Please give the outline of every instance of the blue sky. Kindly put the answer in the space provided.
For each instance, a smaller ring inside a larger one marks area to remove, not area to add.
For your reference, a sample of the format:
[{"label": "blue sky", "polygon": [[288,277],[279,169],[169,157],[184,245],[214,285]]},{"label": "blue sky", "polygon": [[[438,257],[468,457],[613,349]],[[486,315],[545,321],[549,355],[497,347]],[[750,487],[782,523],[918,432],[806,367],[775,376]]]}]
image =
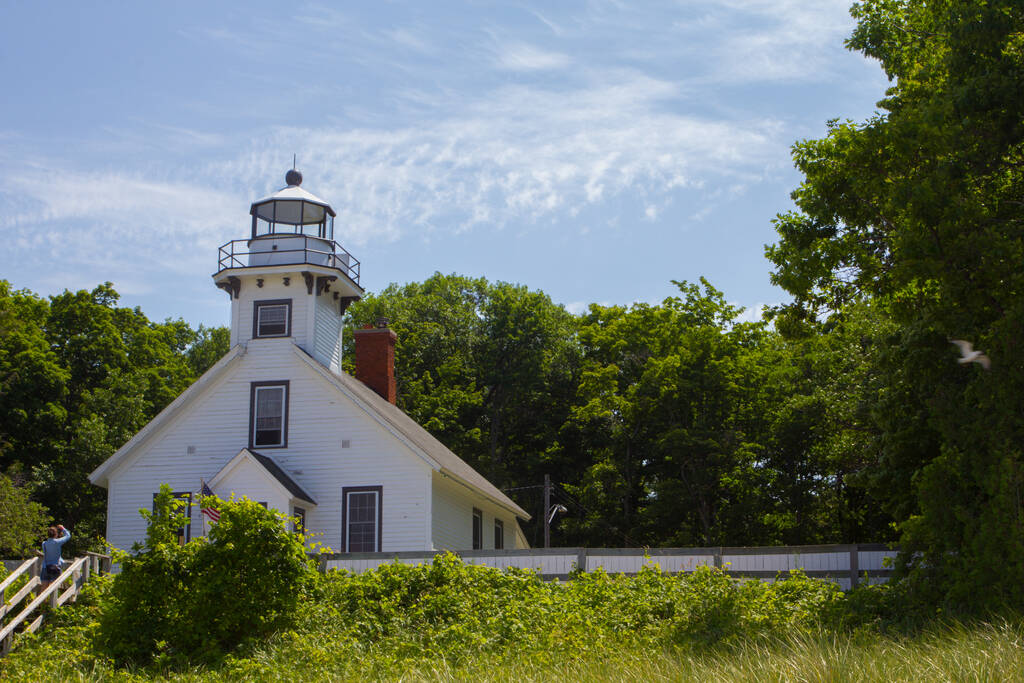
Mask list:
[{"label": "blue sky", "polygon": [[439,270],[522,283],[579,312],[588,303],[658,302],[675,291],[669,280],[709,279],[731,302],[751,308],[787,300],[784,291],[771,287],[762,245],[773,241],[772,216],[791,207],[789,194],[799,181],[788,152],[794,140],[822,135],[828,118],[865,119],[887,86],[876,64],[842,48],[853,24],[843,0],[724,0],[634,3],[597,1],[559,3],[143,3],[6,3],[0,34],[0,60],[6,80],[0,113],[0,278],[45,295],[112,281],[126,305],[139,306],[153,319],[172,317],[210,325],[228,323],[228,298],[212,285],[218,245],[247,235],[249,202],[279,188],[295,153],[307,189],[331,202],[338,213],[335,238],[362,262],[362,285],[373,292],[392,282],[417,281]]}]

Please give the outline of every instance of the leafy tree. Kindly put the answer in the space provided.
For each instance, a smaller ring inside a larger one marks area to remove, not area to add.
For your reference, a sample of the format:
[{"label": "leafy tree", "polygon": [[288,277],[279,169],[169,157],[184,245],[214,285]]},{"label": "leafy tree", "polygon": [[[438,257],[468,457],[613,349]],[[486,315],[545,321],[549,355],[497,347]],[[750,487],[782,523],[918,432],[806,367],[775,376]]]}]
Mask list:
[{"label": "leafy tree", "polygon": [[44,536],[47,525],[46,508],[29,498],[29,492],[25,486],[19,486],[8,476],[0,474],[0,557],[6,558],[25,557],[33,550]]},{"label": "leafy tree", "polygon": [[579,485],[569,487],[589,512],[583,519],[569,521],[569,528],[591,543],[600,543],[609,531],[631,543],[691,545],[748,542],[763,536],[765,470],[763,466],[758,420],[763,404],[756,405],[765,329],[762,324],[738,323],[739,310],[727,304],[721,293],[704,280],[701,285],[677,282],[682,296],[666,299],[659,307],[639,303],[631,308],[592,306],[579,331],[584,359],[577,400],[563,432],[575,432],[584,449],[596,455]]},{"label": "leafy tree", "polygon": [[129,439],[226,351],[228,335],[225,328],[192,329],[182,321],[150,322],[140,310],[117,307],[119,296],[108,282],[89,291],[66,292],[46,300],[0,280],[0,468],[18,467],[31,477],[34,498],[44,501],[57,520],[76,530],[71,544],[81,549],[104,532],[105,496],[86,481],[89,473]]},{"label": "leafy tree", "polygon": [[193,375],[198,378],[210,368],[228,352],[230,340],[230,329],[224,326],[214,327],[207,327],[201,324],[196,330],[186,352],[186,358]]},{"label": "leafy tree", "polygon": [[[827,318],[868,297],[899,327],[888,350],[877,355],[878,405],[875,421],[880,445],[865,476],[874,494],[900,524],[906,560],[917,586],[954,605],[973,608],[1022,603],[1019,586],[1024,578],[1024,502],[1017,492],[1024,477],[1021,414],[1024,409],[1024,358],[1018,341],[1024,322],[1024,272],[1020,267],[1024,251],[1020,206],[1024,200],[1024,39],[1024,9],[1019,2],[966,0],[932,3],[921,0],[870,0],[853,6],[858,25],[847,45],[879,61],[892,83],[875,116],[863,123],[831,121],[825,138],[796,143],[793,156],[805,179],[793,196],[799,210],[777,218],[779,242],[766,250],[777,268],[773,279],[795,295],[794,303],[779,313],[783,328]],[[969,339],[992,356],[992,372],[956,365],[950,338]]]},{"label": "leafy tree", "polygon": [[[368,295],[349,310],[348,324],[354,327],[372,324],[380,317],[387,318],[396,335],[396,372],[399,406],[459,455],[501,487],[535,486],[547,472],[558,481],[568,477],[579,464],[570,458],[558,459],[558,429],[566,417],[575,388],[574,318],[544,294],[522,286],[438,273],[421,283],[393,284],[379,293]],[[344,358],[353,358],[350,334]]]}]

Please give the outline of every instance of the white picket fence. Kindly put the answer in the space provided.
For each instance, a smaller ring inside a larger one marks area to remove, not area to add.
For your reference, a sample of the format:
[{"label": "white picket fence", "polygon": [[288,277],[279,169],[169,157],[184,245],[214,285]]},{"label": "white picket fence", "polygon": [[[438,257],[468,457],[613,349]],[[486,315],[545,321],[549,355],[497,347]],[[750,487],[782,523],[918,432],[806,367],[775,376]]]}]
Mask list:
[{"label": "white picket fence", "polygon": [[[876,583],[887,581],[891,573],[891,561],[898,552],[883,544],[846,544],[797,546],[680,548],[553,548],[549,549],[457,551],[463,562],[501,569],[515,567],[537,571],[545,578],[564,578],[577,569],[589,572],[600,568],[609,573],[636,574],[643,566],[657,566],[666,573],[691,572],[702,566],[718,567],[733,577],[772,580],[780,573],[801,570],[809,576],[833,580],[845,591],[865,581]],[[345,569],[356,573],[371,570],[382,564],[394,562],[413,564],[430,563],[441,551],[406,551],[389,553],[349,553],[320,555],[320,571]]]}]

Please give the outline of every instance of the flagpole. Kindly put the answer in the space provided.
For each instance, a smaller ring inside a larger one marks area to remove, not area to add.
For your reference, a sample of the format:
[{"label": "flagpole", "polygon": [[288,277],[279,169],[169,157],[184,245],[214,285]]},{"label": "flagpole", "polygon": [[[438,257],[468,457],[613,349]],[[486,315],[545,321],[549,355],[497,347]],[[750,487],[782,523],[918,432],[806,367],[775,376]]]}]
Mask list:
[{"label": "flagpole", "polygon": [[203,537],[207,537],[207,521],[206,516],[203,512],[204,505],[203,504],[204,492],[206,488],[205,479],[201,477],[201,482],[199,499],[200,505],[200,517],[202,521],[202,527]]}]

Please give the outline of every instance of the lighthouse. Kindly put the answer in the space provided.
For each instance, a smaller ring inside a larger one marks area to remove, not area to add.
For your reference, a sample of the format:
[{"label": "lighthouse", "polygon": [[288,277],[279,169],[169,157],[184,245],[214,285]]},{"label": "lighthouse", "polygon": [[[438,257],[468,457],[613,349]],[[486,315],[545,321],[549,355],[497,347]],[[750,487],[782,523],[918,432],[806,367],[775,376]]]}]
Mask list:
[{"label": "lighthouse", "polygon": [[[517,521],[530,515],[396,406],[395,335],[382,320],[374,328],[353,330],[355,377],[341,371],[342,319],[349,305],[363,296],[359,262],[334,240],[335,209],[302,187],[302,174],[289,170],[284,188],[251,204],[249,234],[220,246],[214,283],[231,298],[230,350],[89,476],[92,483],[107,489],[107,540],[122,549],[146,538],[146,522],[138,510],[150,507],[162,484],[170,484],[175,497],[185,502],[186,524],[178,531],[181,543],[208,531],[209,523],[196,502],[207,489],[224,499],[245,496],[290,517],[325,545],[345,553],[528,548]],[[495,533],[483,533],[491,523]]]},{"label": "lighthouse", "polygon": [[342,317],[350,304],[360,299],[364,291],[360,285],[360,263],[334,239],[335,211],[330,204],[302,187],[303,175],[295,169],[286,172],[284,188],[252,203],[250,210],[251,224],[248,237],[230,241],[219,248],[217,270],[213,277],[216,286],[226,291],[231,299],[231,347],[256,339],[288,338],[335,373],[341,369]]}]

